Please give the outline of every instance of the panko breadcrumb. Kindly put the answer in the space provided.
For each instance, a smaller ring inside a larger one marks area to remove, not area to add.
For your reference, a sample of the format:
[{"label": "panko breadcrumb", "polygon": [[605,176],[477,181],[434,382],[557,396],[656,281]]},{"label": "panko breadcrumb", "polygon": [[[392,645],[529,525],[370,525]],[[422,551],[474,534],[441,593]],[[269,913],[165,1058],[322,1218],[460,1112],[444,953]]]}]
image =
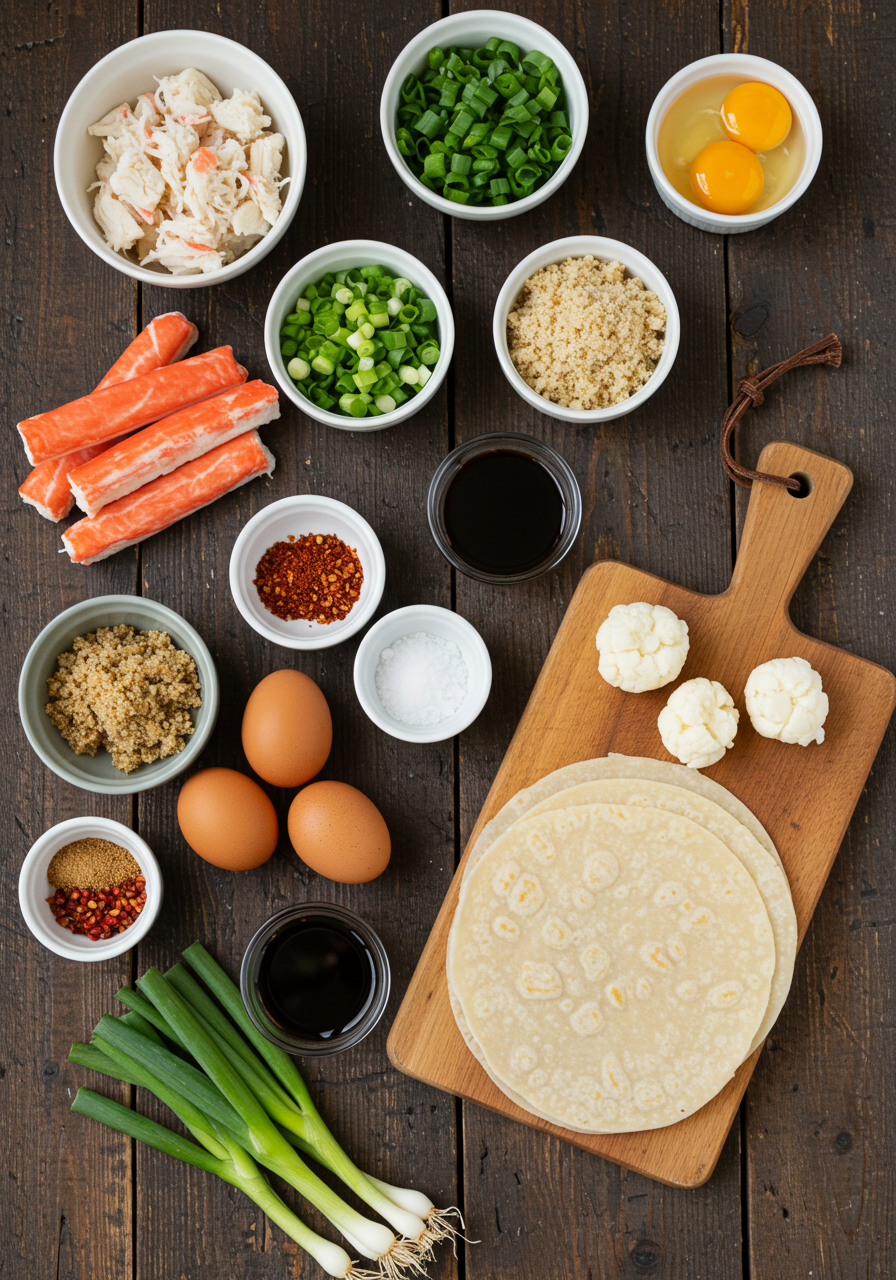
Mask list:
[{"label": "panko breadcrumb", "polygon": [[527,280],[507,318],[508,351],[517,370],[530,387],[552,403],[576,410],[597,410],[620,404],[638,391],[652,376],[665,344],[666,310],[655,292],[648,290],[638,277],[626,276],[624,267],[619,261],[600,261],[589,255],[545,266]]},{"label": "panko breadcrumb", "polygon": [[111,752],[114,767],[128,774],[139,766],[180,752],[195,729],[188,709],[201,706],[200,685],[195,660],[186,652],[175,648],[167,633],[159,631],[136,631],[134,627],[121,624],[76,638],[71,651],[58,655],[58,669],[47,681],[50,700],[46,706],[47,715],[75,753],[94,756],[101,745]]}]

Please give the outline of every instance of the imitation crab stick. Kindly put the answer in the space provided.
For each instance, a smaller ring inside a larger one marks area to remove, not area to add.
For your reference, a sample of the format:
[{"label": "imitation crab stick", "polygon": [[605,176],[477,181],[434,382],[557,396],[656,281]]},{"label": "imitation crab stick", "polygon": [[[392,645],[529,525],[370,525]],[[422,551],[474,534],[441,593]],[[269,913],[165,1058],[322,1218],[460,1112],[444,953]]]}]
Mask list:
[{"label": "imitation crab stick", "polygon": [[275,458],[261,442],[256,431],[248,431],[103,508],[97,517],[81,519],[68,529],[61,540],[74,563],[90,564],[149,537],[208,505],[232,490],[263,474],[272,474],[275,464]]},{"label": "imitation crab stick", "polygon": [[[173,312],[154,318],[128,346],[94,390],[101,390],[181,360],[196,341],[199,332],[196,326],[179,312]],[[46,461],[34,468],[18,490],[23,501],[35,507],[42,516],[57,522],[69,514],[75,501],[67,479],[69,473],[104,450],[108,444],[103,443]]]},{"label": "imitation crab stick", "polygon": [[280,416],[277,390],[259,380],[254,380],[168,416],[138,432],[71,471],[68,476],[71,490],[80,508],[93,517],[105,506],[202,455],[221,444]]},{"label": "imitation crab stick", "polygon": [[104,389],[19,423],[18,428],[32,465],[93,445],[114,440],[171,413],[243,383],[248,372],[234,360],[231,347],[224,346]]}]

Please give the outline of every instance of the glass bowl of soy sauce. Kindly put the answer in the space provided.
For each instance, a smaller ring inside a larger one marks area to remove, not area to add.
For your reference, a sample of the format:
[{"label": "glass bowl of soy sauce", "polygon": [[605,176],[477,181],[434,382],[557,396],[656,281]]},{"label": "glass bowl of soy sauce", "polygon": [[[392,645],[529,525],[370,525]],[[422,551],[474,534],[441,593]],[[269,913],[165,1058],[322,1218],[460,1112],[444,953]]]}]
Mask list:
[{"label": "glass bowl of soy sauce", "polygon": [[478,437],[454,449],[436,470],[429,489],[427,512],[431,532],[441,552],[454,567],[473,579],[500,585],[528,581],[554,568],[568,553],[579,531],[582,517],[582,498],[574,473],[560,453],[537,439],[518,433],[495,433]]},{"label": "glass bowl of soy sauce", "polygon": [[388,958],[380,938],[366,922],[350,910],[330,903],[310,902],[291,907],[274,915],[255,933],[244,955],[240,977],[241,994],[249,1017],[263,1035],[286,1052],[306,1056],[323,1056],[338,1053],[359,1043],[375,1027],[384,1012],[390,992],[391,974]]}]

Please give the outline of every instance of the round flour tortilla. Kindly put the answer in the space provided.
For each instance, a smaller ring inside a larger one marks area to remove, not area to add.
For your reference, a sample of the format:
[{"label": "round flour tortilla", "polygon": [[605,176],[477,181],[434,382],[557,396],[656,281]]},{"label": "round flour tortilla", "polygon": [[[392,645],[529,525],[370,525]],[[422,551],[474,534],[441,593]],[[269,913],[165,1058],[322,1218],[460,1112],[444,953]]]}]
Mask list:
[{"label": "round flour tortilla", "polygon": [[681,787],[716,803],[744,825],[759,842],[783,866],[771,838],[749,809],[724,787],[694,770],[684,766],[648,758],[612,754],[605,757],[575,763],[554,771],[513,796],[485,826],[477,839],[467,863],[465,875],[486,849],[515,822],[537,804],[562,791],[584,783],[610,778],[629,778]]},{"label": "round flour tortilla", "polygon": [[754,880],[770,919],[774,937],[776,958],[768,1006],[746,1056],[759,1047],[776,1021],[790,990],[797,947],[797,923],[788,881],[782,867],[744,825],[715,803],[695,793],[660,783],[627,779],[608,780],[579,784],[532,807],[527,816],[584,804],[603,803],[654,808],[686,818],[711,832],[739,859]]},{"label": "round flour tortilla", "polygon": [[751,875],[723,843],[703,827],[677,815],[634,806],[595,804],[548,812],[521,821],[493,844],[466,877],[448,943],[448,983],[492,1078],[515,1101],[559,1126],[592,1132],[638,1131],[670,1125],[699,1109],[724,1086],[747,1051],[767,1006],[776,953],[769,917]]}]

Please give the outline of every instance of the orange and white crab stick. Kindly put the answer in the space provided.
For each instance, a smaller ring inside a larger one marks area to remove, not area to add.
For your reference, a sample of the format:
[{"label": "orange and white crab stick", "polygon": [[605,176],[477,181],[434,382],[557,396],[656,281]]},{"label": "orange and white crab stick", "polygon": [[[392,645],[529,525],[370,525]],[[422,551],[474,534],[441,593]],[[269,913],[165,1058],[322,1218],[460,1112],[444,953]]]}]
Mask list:
[{"label": "orange and white crab stick", "polygon": [[92,517],[109,504],[247,431],[261,426],[280,416],[277,390],[258,379],[172,414],[134,434],[69,472],[70,488],[80,508]]},{"label": "orange and white crab stick", "polygon": [[96,517],[83,519],[68,528],[62,538],[65,549],[75,563],[90,564],[147,538],[197,511],[261,474],[271,474],[275,466],[275,458],[261,442],[256,431],[248,431],[103,508]]},{"label": "orange and white crab stick", "polygon": [[93,445],[112,441],[173,412],[246,381],[247,371],[236,362],[229,346],[222,347],[103,389],[17,424],[32,465]]},{"label": "orange and white crab stick", "polygon": [[[128,346],[94,390],[100,390],[181,360],[197,340],[198,328],[180,312],[173,312],[154,318]],[[68,515],[75,503],[68,481],[68,473],[106,449],[108,444],[103,443],[46,461],[35,467],[20,487],[19,493],[24,502],[35,507],[42,516],[56,522]]]}]

